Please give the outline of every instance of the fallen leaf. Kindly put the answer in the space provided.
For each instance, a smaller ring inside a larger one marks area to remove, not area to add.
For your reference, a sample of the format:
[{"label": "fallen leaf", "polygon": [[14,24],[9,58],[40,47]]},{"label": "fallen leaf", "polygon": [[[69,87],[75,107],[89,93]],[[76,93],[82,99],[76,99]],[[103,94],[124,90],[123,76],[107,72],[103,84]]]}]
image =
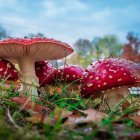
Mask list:
[{"label": "fallen leaf", "polygon": [[137,113],[138,116],[140,116],[140,109]]},{"label": "fallen leaf", "polygon": [[85,122],[92,122],[96,124],[103,119],[108,116],[106,113],[100,112],[96,110],[92,109],[88,109],[86,110],[82,111],[84,110],[79,110],[88,116],[85,118]]},{"label": "fallen leaf", "polygon": [[129,118],[133,120],[135,122],[136,126],[140,128],[140,116],[136,115],[134,116],[129,116]]},{"label": "fallen leaf", "polygon": [[26,117],[26,120],[30,122],[35,124],[42,123],[47,123],[48,125],[48,123],[52,125],[54,125],[57,121],[61,120],[66,119],[68,118],[71,113],[72,115],[72,112],[65,110],[67,109],[62,109],[58,107],[57,106],[54,110],[53,115],[53,117],[51,117],[45,114],[43,115],[44,114],[40,115],[42,114],[37,114],[33,115],[30,117]]},{"label": "fallen leaf", "polygon": [[34,114],[42,114],[44,110],[45,111],[48,111],[49,109],[47,107],[39,105],[32,101],[31,102],[31,98],[29,97],[14,97],[9,99],[14,102],[15,102],[21,106],[21,110],[25,110],[33,113]]},{"label": "fallen leaf", "polygon": [[35,115],[31,117],[26,117],[26,119],[27,121],[32,123],[35,124],[44,123],[44,119],[42,123],[42,119],[40,115]]},{"label": "fallen leaf", "polygon": [[84,123],[88,124],[92,122],[93,123],[98,124],[99,122],[100,121],[106,117],[108,116],[108,115],[102,112],[97,111],[97,110],[92,109],[89,109],[85,110],[81,110],[79,111],[83,113],[88,116],[83,116],[78,113],[76,114],[77,113],[73,113],[69,115],[67,120],[64,124],[64,126],[68,126],[69,128],[73,128],[77,126],[79,124],[84,124]]},{"label": "fallen leaf", "polygon": [[42,116],[44,115],[41,116],[40,114],[38,115],[34,115],[30,117],[26,117],[26,120],[31,123],[35,124],[39,124],[42,123],[42,124],[47,122],[47,124],[52,124],[53,125],[54,124],[54,120],[48,116],[46,115]]},{"label": "fallen leaf", "polygon": [[58,120],[67,118],[73,113],[69,111],[68,112],[65,108],[63,109],[62,109],[58,107],[56,107],[53,113],[54,117],[54,118],[57,122]]}]

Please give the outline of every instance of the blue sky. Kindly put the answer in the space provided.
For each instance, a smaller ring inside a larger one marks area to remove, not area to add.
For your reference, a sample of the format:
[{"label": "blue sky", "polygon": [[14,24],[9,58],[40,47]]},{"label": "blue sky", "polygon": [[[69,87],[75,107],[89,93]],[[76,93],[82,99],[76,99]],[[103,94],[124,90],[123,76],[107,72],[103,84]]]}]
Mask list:
[{"label": "blue sky", "polygon": [[101,37],[107,34],[116,34],[122,42],[125,42],[126,35],[128,31],[133,31],[140,34],[140,0],[0,0],[0,24],[8,30],[12,36],[21,37],[30,33],[42,32],[48,37],[55,38],[68,43],[72,44],[79,38],[87,38],[91,40],[96,36],[100,36]]}]

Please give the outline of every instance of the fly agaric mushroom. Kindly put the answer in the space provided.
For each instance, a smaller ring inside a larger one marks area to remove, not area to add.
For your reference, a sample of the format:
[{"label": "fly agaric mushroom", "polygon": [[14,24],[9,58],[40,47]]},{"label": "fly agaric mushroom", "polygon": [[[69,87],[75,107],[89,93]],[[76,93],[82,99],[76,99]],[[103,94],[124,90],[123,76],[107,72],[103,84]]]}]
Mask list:
[{"label": "fly agaric mushroom", "polygon": [[76,90],[80,82],[83,75],[84,69],[82,67],[75,65],[66,64],[66,65],[61,66],[56,70],[55,74],[55,78],[56,82],[61,83],[65,83],[63,84],[70,83],[69,86],[71,85],[72,88],[75,88],[76,86]]},{"label": "fly agaric mushroom", "polygon": [[40,86],[44,86],[48,84],[52,84],[54,80],[53,79],[54,74],[55,70],[55,69],[52,65],[52,64],[47,61],[37,61],[39,62],[35,62],[35,68],[36,76],[38,77]]},{"label": "fly agaric mushroom", "polygon": [[74,81],[79,83],[83,75],[84,69],[82,67],[75,65],[65,64],[67,65],[60,66],[56,72],[55,77],[56,75],[56,80],[62,82],[60,81],[65,82],[69,82],[67,83],[72,82]]},{"label": "fly agaric mushroom", "polygon": [[18,78],[18,72],[14,66],[13,64],[6,60],[2,59],[0,59],[0,77],[1,81],[0,84],[2,88],[2,90],[4,90],[9,89],[11,85],[13,85]]},{"label": "fly agaric mushroom", "polygon": [[39,81],[35,73],[35,61],[50,60],[60,59],[64,57],[65,57],[73,52],[73,50],[68,44],[52,39],[36,37],[34,38],[23,38],[25,39],[19,38],[13,38],[2,40],[0,40],[0,57],[3,58],[4,58],[12,62],[14,62],[18,64],[20,69],[19,75],[19,79],[20,79],[22,84],[21,87],[21,91],[28,91],[29,93],[30,94],[34,96],[38,96],[37,87],[39,87]]},{"label": "fly agaric mushroom", "polygon": [[119,101],[127,96],[128,96],[129,92],[128,88],[133,86],[137,86],[140,82],[140,69],[139,65],[128,60],[115,58],[111,58],[109,59],[102,59],[91,64],[86,68],[86,71],[82,80],[82,88],[81,92],[82,96],[99,95],[100,93],[104,93],[105,97],[106,103],[104,102],[101,106],[101,108],[104,108],[108,106],[111,108],[115,106]]}]

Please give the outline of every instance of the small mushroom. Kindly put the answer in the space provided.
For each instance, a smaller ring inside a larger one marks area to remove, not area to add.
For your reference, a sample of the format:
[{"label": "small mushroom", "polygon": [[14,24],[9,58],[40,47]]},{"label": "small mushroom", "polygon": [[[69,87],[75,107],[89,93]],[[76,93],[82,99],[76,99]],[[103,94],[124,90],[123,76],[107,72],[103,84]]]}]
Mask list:
[{"label": "small mushroom", "polygon": [[27,91],[30,95],[34,96],[38,96],[37,87],[39,87],[39,81],[35,73],[35,61],[52,60],[60,59],[65,57],[73,52],[73,50],[68,44],[52,39],[37,37],[33,38],[11,38],[3,40],[0,40],[0,57],[9,60],[9,61],[17,63],[19,66],[20,71],[19,72],[19,78],[22,84],[21,85],[21,89],[19,89],[23,92]]},{"label": "small mushroom", "polygon": [[55,69],[52,64],[47,61],[37,61],[39,62],[35,62],[35,68],[36,76],[38,77],[40,86],[44,86],[48,84],[52,84],[54,82],[53,77],[54,79],[54,75]]},{"label": "small mushroom", "polygon": [[0,59],[0,76],[1,82],[0,83],[2,90],[5,90],[9,89],[11,85],[15,85],[15,83],[18,78],[18,72],[13,64],[6,60],[2,59]]},{"label": "small mushroom", "polygon": [[111,108],[115,106],[119,101],[127,96],[128,96],[129,92],[128,88],[134,86],[138,86],[140,82],[140,66],[128,60],[115,58],[109,58],[107,59],[102,59],[95,62],[94,62],[87,67],[82,82],[82,87],[81,92],[82,96],[93,96],[104,95],[105,101],[101,106],[102,110],[103,109],[109,106]]},{"label": "small mushroom", "polygon": [[81,81],[83,75],[84,69],[82,67],[75,65],[66,64],[66,65],[61,66],[56,70],[55,75],[55,80],[58,84],[59,83],[69,84],[69,88],[71,84],[72,87],[76,87],[77,90],[77,88],[79,85],[79,84]]}]

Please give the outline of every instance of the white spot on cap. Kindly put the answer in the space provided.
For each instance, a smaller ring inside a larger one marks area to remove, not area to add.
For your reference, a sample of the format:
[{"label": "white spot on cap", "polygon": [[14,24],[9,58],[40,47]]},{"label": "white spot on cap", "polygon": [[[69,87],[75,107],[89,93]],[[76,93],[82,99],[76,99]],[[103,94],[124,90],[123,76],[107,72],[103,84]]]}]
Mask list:
[{"label": "white spot on cap", "polygon": [[98,87],[101,87],[101,85],[98,85]]},{"label": "white spot on cap", "polygon": [[73,75],[73,78],[77,77],[75,76],[77,75]]},{"label": "white spot on cap", "polygon": [[111,69],[108,70],[115,73],[118,71]]},{"label": "white spot on cap", "polygon": [[126,75],[126,73],[123,74]]},{"label": "white spot on cap", "polygon": [[92,83],[88,83],[87,86],[88,87],[94,86],[93,85]]},{"label": "white spot on cap", "polygon": [[114,77],[111,75],[109,75],[109,78],[112,79]]},{"label": "white spot on cap", "polygon": [[59,74],[61,71],[59,68],[58,70]]},{"label": "white spot on cap", "polygon": [[98,76],[94,79],[99,80],[99,77]]},{"label": "white spot on cap", "polygon": [[88,79],[92,79],[93,77],[93,75],[92,75],[88,77],[90,78]]},{"label": "white spot on cap", "polygon": [[122,78],[120,78],[119,77],[118,82],[122,81]]},{"label": "white spot on cap", "polygon": [[66,77],[69,77],[69,75],[66,75]]},{"label": "white spot on cap", "polygon": [[107,85],[106,81],[105,83],[104,81],[103,85]]},{"label": "white spot on cap", "polygon": [[103,73],[106,73],[106,70],[103,70]]},{"label": "white spot on cap", "polygon": [[3,71],[3,68],[0,68],[0,71]]},{"label": "white spot on cap", "polygon": [[125,69],[121,68],[122,71]]}]

